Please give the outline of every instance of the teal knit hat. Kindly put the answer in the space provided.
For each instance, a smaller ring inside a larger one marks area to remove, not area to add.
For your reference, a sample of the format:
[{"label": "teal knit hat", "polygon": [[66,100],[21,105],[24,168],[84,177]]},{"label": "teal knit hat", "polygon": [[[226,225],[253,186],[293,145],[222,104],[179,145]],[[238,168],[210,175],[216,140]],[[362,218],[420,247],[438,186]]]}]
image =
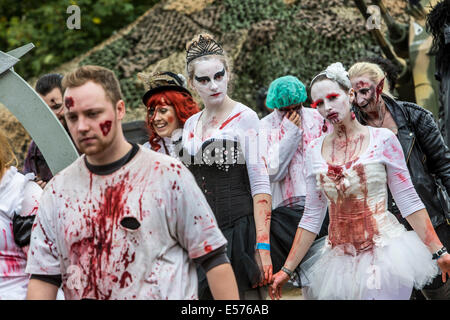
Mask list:
[{"label": "teal knit hat", "polygon": [[289,106],[301,103],[307,100],[307,95],[305,86],[298,78],[294,76],[289,75],[278,78],[271,83],[269,87],[268,92],[266,99],[266,106],[272,109],[276,108],[278,109]]}]

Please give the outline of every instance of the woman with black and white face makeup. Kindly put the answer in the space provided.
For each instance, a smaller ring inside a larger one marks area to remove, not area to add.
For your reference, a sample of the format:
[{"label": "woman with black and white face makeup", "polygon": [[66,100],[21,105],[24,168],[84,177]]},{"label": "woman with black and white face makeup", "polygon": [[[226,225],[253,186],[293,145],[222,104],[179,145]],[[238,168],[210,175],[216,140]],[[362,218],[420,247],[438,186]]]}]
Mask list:
[{"label": "woman with black and white face makeup", "polygon": [[[271,282],[272,272],[272,264],[270,254],[270,228],[271,206],[270,184],[265,162],[266,154],[257,151],[263,148],[258,148],[259,118],[253,110],[227,96],[230,77],[230,67],[222,48],[209,34],[202,34],[194,38],[187,46],[187,72],[189,85],[200,96],[205,108],[199,113],[189,118],[185,125],[183,133],[183,146],[192,158],[192,162],[187,164],[197,180],[215,214],[219,227],[227,238],[229,244],[228,253],[231,260],[242,299],[256,299],[261,298],[257,285],[264,286]],[[200,275],[199,297],[204,299],[208,297],[206,284]]]},{"label": "woman with black and white face makeup", "polygon": [[[317,108],[323,117],[333,125],[333,132],[313,141],[307,151],[307,195],[304,212],[289,255],[282,270],[275,274],[271,292],[272,298],[280,298],[282,285],[289,279],[289,271],[295,269],[308,252],[308,257],[301,265],[306,297],[313,299],[349,299],[353,300],[392,299],[409,299],[413,286],[419,288],[430,282],[439,271],[432,257],[433,252],[442,273],[443,281],[450,272],[450,256],[445,253],[429,219],[428,214],[411,181],[399,141],[389,129],[364,126],[358,123],[351,111],[350,99],[354,100],[354,92],[346,71],[340,63],[331,65],[312,80],[311,88],[312,106]],[[416,231],[407,231],[387,209],[387,184],[402,214]],[[329,234],[324,241],[315,243],[310,249],[323,221],[328,206],[329,213]]]}]

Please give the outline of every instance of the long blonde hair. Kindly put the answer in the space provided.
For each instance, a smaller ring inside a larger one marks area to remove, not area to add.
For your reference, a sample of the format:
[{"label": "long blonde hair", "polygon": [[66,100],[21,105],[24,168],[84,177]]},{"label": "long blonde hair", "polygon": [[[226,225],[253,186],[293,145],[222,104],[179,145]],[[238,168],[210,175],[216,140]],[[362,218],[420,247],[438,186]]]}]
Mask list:
[{"label": "long blonde hair", "polygon": [[0,179],[1,179],[4,173],[9,167],[13,165],[17,165],[17,159],[8,141],[8,139],[2,130],[0,130]]},{"label": "long blonde hair", "polygon": [[369,78],[373,83],[378,84],[384,77],[384,84],[382,93],[392,98],[394,98],[393,94],[389,91],[389,83],[387,78],[381,67],[376,64],[367,62],[358,62],[353,65],[348,71],[349,77],[350,79],[364,76]]}]

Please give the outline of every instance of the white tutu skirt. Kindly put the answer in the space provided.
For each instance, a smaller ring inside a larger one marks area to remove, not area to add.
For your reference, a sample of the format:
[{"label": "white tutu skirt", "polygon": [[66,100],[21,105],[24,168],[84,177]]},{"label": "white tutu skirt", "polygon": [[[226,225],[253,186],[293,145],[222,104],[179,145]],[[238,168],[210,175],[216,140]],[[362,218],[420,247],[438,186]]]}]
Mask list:
[{"label": "white tutu skirt", "polygon": [[[436,262],[432,259],[432,255],[416,233],[396,226],[394,232],[388,232],[389,238],[385,234],[372,248],[352,255],[344,253],[344,249],[341,245],[332,248],[326,236],[315,242],[300,265],[300,275],[304,293],[307,299],[332,300],[344,299],[355,300],[381,299],[386,300],[409,299],[413,287],[420,289],[431,281],[439,272]],[[349,252],[348,245],[345,250]]]}]

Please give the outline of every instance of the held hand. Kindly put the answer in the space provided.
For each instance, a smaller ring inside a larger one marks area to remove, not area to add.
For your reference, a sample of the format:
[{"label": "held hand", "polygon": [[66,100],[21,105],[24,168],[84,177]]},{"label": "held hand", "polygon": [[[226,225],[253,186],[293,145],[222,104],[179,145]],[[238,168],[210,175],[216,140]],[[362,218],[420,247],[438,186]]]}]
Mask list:
[{"label": "held hand", "polygon": [[437,261],[437,263],[442,272],[442,280],[445,284],[447,276],[447,274],[450,280],[450,254],[447,253],[439,258]]},{"label": "held hand", "polygon": [[270,255],[270,251],[261,249],[257,249],[258,254],[262,265],[262,272],[263,272],[261,281],[258,286],[263,286],[272,283],[273,269],[272,263]]},{"label": "held hand", "polygon": [[301,119],[300,115],[296,112],[295,111],[287,114],[286,116],[288,119],[290,121],[296,125],[298,127],[302,126],[301,125]]},{"label": "held hand", "polygon": [[282,294],[282,288],[287,281],[288,283],[289,277],[285,272],[280,270],[280,271],[276,273],[273,277],[273,283],[269,288],[269,295],[273,301],[274,300],[276,299],[278,300],[282,297],[281,292]]}]

